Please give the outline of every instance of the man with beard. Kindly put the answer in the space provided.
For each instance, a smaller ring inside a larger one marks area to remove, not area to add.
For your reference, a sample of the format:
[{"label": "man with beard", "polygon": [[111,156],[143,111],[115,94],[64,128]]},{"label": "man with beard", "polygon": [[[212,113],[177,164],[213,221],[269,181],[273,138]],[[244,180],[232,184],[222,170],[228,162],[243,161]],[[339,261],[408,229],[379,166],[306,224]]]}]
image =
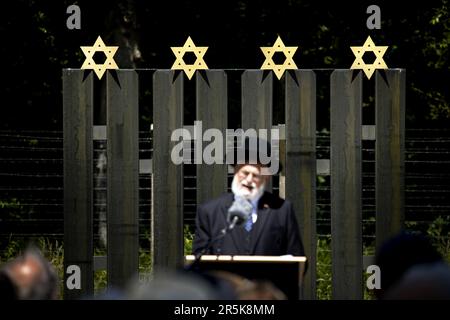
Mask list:
[{"label": "man with beard", "polygon": [[[270,177],[266,166],[260,162],[261,155],[252,161],[251,156],[259,153],[251,150],[251,145],[247,136],[244,145],[245,161],[234,161],[234,176],[231,187],[232,193],[226,193],[217,198],[198,206],[196,220],[196,230],[193,245],[193,254],[197,256],[204,254],[239,255],[269,255],[274,256],[285,255],[304,256],[304,251],[294,210],[292,203],[265,191],[265,187]],[[230,224],[229,208],[243,198],[251,204],[249,217],[244,224],[233,229],[223,236],[224,231]],[[258,138],[256,146],[267,143],[267,154],[271,154],[270,144]]]}]

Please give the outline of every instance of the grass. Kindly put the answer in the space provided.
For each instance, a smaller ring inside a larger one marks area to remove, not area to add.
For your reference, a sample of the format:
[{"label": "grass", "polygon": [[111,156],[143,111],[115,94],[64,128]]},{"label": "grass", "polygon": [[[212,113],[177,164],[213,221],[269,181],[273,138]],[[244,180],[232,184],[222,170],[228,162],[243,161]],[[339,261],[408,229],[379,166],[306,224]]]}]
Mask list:
[{"label": "grass", "polygon": [[317,299],[323,300],[327,300],[331,299],[332,287],[332,275],[331,252],[331,236],[327,236],[326,238],[319,238],[317,244],[317,254],[316,285],[316,289]]},{"label": "grass", "polygon": [[450,264],[450,240],[449,236],[450,216],[440,216],[433,221],[429,226],[427,230],[427,233],[436,249],[443,257]]},{"label": "grass", "polygon": [[187,255],[193,254],[192,253],[192,246],[193,242],[194,234],[187,224],[184,227],[184,254]]}]

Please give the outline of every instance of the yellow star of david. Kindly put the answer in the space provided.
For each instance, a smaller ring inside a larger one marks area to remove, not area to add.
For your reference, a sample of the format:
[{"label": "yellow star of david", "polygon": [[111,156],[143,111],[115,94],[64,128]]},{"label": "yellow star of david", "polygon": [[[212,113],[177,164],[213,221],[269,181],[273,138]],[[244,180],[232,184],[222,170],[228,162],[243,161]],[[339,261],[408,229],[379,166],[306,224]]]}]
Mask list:
[{"label": "yellow star of david", "polygon": [[[266,59],[261,67],[261,70],[273,70],[278,79],[280,79],[285,71],[285,70],[290,69],[298,69],[294,61],[293,62],[293,57],[298,47],[286,47],[279,36],[272,47],[260,47]],[[279,65],[275,64],[273,60],[273,56],[275,52],[283,52],[286,58],[283,64]]]},{"label": "yellow star of david", "polygon": [[[194,74],[196,70],[207,69],[208,68],[203,58],[208,48],[209,47],[196,47],[191,38],[189,36],[183,47],[171,47],[171,49],[177,58],[171,68],[173,70],[184,70],[188,78],[191,79]],[[186,64],[183,59],[186,52],[190,52],[194,53],[196,57],[196,61],[192,64]]]},{"label": "yellow star of david", "polygon": [[[369,80],[376,69],[386,69],[388,68],[386,64],[383,59],[383,56],[388,48],[388,46],[376,46],[369,35],[362,47],[356,46],[350,47],[352,51],[355,56],[355,59],[350,69],[362,69],[367,77]],[[373,52],[376,57],[375,61],[371,64],[366,64],[363,59],[364,52]]]},{"label": "yellow star of david", "polygon": [[[119,69],[116,63],[113,58],[113,57],[118,49],[118,46],[106,46],[100,36],[99,36],[95,42],[93,46],[89,47],[90,46],[80,46],[80,47],[84,54],[86,58],[81,68],[82,69],[93,69],[99,79],[101,79],[103,75],[107,69]],[[96,52],[103,52],[107,58],[103,64],[96,64],[93,57]]]}]

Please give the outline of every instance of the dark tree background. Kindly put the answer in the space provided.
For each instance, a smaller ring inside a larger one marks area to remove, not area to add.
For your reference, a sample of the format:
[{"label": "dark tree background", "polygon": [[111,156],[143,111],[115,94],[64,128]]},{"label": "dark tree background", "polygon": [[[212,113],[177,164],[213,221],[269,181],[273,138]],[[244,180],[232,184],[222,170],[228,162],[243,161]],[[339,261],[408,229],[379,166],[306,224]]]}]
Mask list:
[{"label": "dark tree background", "polygon": [[[115,58],[120,68],[170,68],[175,59],[169,47],[182,45],[189,34],[197,45],[209,47],[205,59],[210,69],[259,69],[264,59],[259,47],[273,44],[277,35],[281,36],[286,45],[299,46],[294,58],[298,68],[350,68],[354,58],[349,46],[362,45],[369,34],[376,44],[390,46],[384,58],[389,68],[407,68],[407,127],[446,127],[450,117],[449,94],[449,60],[450,29],[448,0],[430,0],[417,5],[410,2],[386,1],[362,1],[356,4],[342,1],[304,1],[300,0],[282,1],[186,1],[182,2],[130,0],[71,1],[19,0],[2,4],[0,22],[2,74],[0,120],[2,129],[62,129],[61,68],[80,68],[84,58],[79,46],[92,45],[99,34],[107,45],[120,45],[120,50]],[[366,25],[366,9],[372,3],[381,7],[382,30],[367,30]],[[67,30],[66,25],[66,7],[75,3],[81,7],[81,30]]]}]

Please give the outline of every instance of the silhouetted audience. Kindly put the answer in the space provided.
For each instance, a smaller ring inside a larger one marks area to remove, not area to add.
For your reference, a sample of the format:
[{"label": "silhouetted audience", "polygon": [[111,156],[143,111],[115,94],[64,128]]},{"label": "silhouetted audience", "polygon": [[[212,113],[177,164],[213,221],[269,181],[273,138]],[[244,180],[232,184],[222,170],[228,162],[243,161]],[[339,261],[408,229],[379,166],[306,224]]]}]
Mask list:
[{"label": "silhouetted audience", "polygon": [[251,285],[243,288],[240,288],[237,293],[239,300],[287,300],[287,296],[272,283],[268,281],[262,280],[255,280]]},{"label": "silhouetted audience", "polygon": [[140,300],[206,300],[229,299],[232,297],[227,294],[231,294],[231,287],[228,292],[223,283],[215,279],[208,277],[204,277],[193,273],[179,272],[158,272],[150,281],[143,283],[136,281],[131,283],[124,296],[125,299]]},{"label": "silhouetted audience", "polygon": [[448,291],[450,288],[450,274],[449,268],[441,256],[426,237],[420,234],[401,232],[401,233],[386,241],[379,249],[376,256],[375,262],[379,267],[381,271],[381,289],[375,290],[375,293],[378,299],[428,299],[426,298],[437,299],[440,297],[444,299],[449,299]]},{"label": "silhouetted audience", "polygon": [[[120,299],[143,300],[287,300],[286,295],[268,281],[250,280],[239,275],[233,273],[222,271],[213,271],[201,273],[193,272],[178,271],[176,272],[158,272],[151,280],[146,282],[134,281],[116,298]],[[106,293],[96,298],[99,299],[109,299],[110,295]]]},{"label": "silhouetted audience", "polygon": [[0,297],[1,297],[3,301],[17,300],[17,293],[16,288],[10,278],[4,272],[0,271]]},{"label": "silhouetted audience", "polygon": [[274,284],[267,280],[250,280],[244,277],[230,272],[222,271],[211,271],[210,273],[215,276],[228,282],[232,286],[234,293],[235,299],[240,300],[287,300],[287,296],[278,288]]},{"label": "silhouetted audience", "polygon": [[450,268],[445,262],[436,262],[434,263],[417,265],[410,268],[405,274],[402,279],[393,285],[386,293],[384,299],[393,300],[450,300]]},{"label": "silhouetted audience", "polygon": [[54,268],[42,255],[38,249],[34,248],[29,248],[23,254],[4,265],[0,271],[0,285],[2,293],[6,293],[9,298],[21,300],[44,300],[57,299],[58,295],[58,277]]}]

